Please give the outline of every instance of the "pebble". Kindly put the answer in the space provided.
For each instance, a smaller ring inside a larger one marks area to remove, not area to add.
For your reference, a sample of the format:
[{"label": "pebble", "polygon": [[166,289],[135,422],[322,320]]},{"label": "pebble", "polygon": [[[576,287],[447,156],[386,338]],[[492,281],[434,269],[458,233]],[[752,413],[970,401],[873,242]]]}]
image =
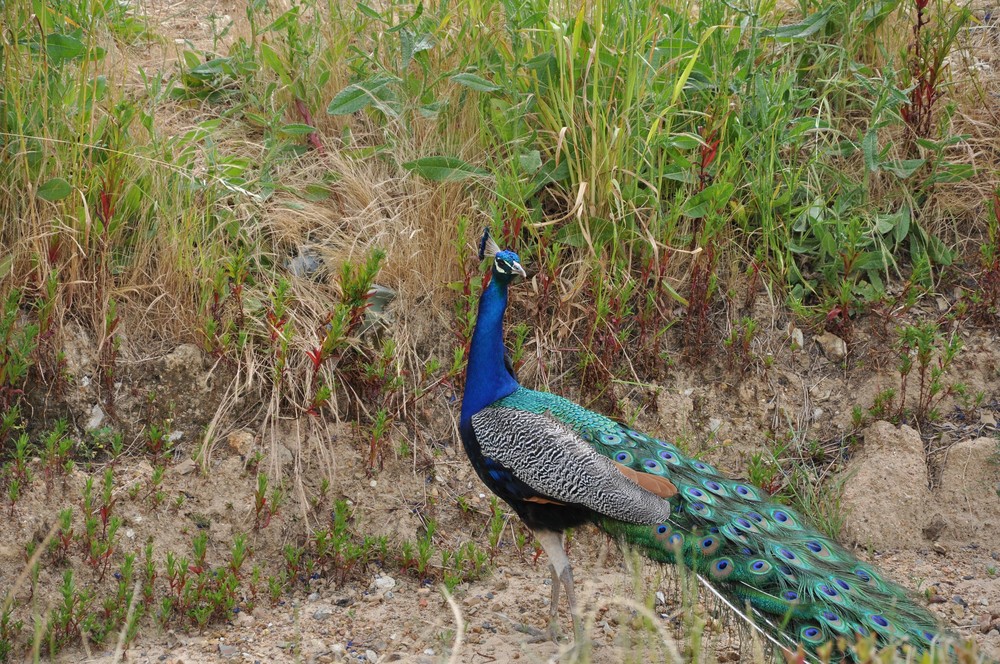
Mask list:
[{"label": "pebble", "polygon": [[232,658],[238,655],[238,649],[234,646],[227,644],[219,644],[218,649],[220,656],[224,658]]},{"label": "pebble", "polygon": [[392,577],[387,575],[383,575],[376,578],[374,582],[375,587],[379,590],[383,590],[384,591],[393,589],[396,585],[396,580]]},{"label": "pebble", "polygon": [[847,354],[847,346],[843,339],[829,332],[827,332],[815,339],[820,346],[827,359],[832,362],[838,362],[843,360]]},{"label": "pebble", "polygon": [[90,416],[85,426],[85,430],[92,431],[99,428],[105,420],[105,414],[99,404],[94,404],[90,412]]},{"label": "pebble", "polygon": [[373,664],[378,661],[378,654],[373,650],[368,649],[365,653],[365,657],[367,661]]},{"label": "pebble", "polygon": [[312,602],[316,601],[320,599],[320,594],[317,592],[312,592],[307,598],[308,601]]}]

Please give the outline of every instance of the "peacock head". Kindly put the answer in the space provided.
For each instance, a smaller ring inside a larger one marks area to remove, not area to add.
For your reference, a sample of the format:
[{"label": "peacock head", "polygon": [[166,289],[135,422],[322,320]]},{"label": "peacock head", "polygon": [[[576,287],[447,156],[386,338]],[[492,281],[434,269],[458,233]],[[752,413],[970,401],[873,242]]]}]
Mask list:
[{"label": "peacock head", "polygon": [[526,278],[526,273],[520,262],[519,256],[515,252],[507,250],[501,250],[490,235],[489,230],[485,229],[480,243],[479,254],[480,260],[491,256],[494,261],[492,268],[493,278],[503,284],[508,284],[517,277]]}]

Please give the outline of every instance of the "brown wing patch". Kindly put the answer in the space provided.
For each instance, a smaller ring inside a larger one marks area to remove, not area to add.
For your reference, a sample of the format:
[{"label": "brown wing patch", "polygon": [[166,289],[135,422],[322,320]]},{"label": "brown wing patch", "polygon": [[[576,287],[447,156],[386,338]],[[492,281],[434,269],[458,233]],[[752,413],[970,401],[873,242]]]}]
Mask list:
[{"label": "brown wing patch", "polygon": [[556,500],[540,496],[536,496],[532,497],[526,498],[523,500],[526,502],[531,502],[541,504],[566,505],[566,503]]},{"label": "brown wing patch", "polygon": [[644,489],[662,498],[667,499],[677,494],[678,492],[674,484],[667,479],[659,476],[637,471],[621,464],[617,462],[613,462],[616,467],[621,473]]}]

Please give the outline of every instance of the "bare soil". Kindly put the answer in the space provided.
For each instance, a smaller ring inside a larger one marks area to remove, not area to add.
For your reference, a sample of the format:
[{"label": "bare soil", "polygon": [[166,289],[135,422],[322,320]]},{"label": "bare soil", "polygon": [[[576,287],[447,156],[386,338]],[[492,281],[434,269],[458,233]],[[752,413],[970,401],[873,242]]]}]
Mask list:
[{"label": "bare soil", "polygon": [[[941,404],[943,419],[921,431],[871,420],[863,431],[853,431],[852,406],[870,407],[877,392],[898,385],[898,374],[886,357],[881,368],[873,334],[857,330],[846,358],[830,361],[814,335],[805,333],[803,349],[794,349],[788,328],[776,319],[755,341],[748,369],[734,368],[723,352],[702,365],[679,364],[656,386],[622,386],[615,400],[637,415],[636,426],[652,434],[676,441],[731,474],[744,477],[751,456],[775,447],[775,432],[788,432],[786,457],[801,457],[832,486],[842,481],[843,540],[899,583],[921,592],[945,624],[1000,657],[1000,467],[996,428],[999,380],[994,332],[958,330],[966,344],[948,377],[986,395],[981,407],[961,409],[951,397]],[[153,468],[145,457],[127,457],[116,469],[118,513],[124,517],[120,553],[141,551],[151,541],[161,566],[167,551],[189,556],[195,533],[209,533],[209,565],[224,565],[235,533],[250,533],[254,562],[271,571],[281,567],[284,544],[301,544],[308,529],[323,523],[335,498],[351,502],[354,533],[386,536],[393,544],[418,538],[428,517],[437,520],[436,547],[452,551],[469,539],[488,549],[489,494],[466,461],[455,428],[457,401],[447,387],[428,398],[415,430],[394,432],[393,448],[406,440],[408,456],[390,455],[383,469],[368,472],[366,440],[349,423],[321,426],[312,418],[278,420],[263,432],[247,422],[219,426],[206,472],[190,459],[218,404],[216,384],[233,378],[192,346],[181,345],[163,356],[130,359],[115,393],[118,422],[142,421],[147,394],[156,390],[156,403],[170,403],[178,453],[163,482],[166,500],[155,508],[144,490],[132,498],[127,487],[147,483]],[[549,583],[545,558],[514,545],[517,520],[509,517],[500,549],[487,576],[455,588],[456,615],[435,584],[390,566],[354,570],[342,585],[331,578],[310,579],[272,605],[263,589],[256,608],[200,633],[178,626],[166,632],[147,622],[126,656],[136,662],[285,661],[442,661],[452,653],[460,661],[558,661],[568,647],[535,638],[547,627]],[[627,566],[618,550],[595,530],[583,529],[570,540],[594,662],[616,662],[640,650],[665,659],[667,645],[640,628],[635,607],[662,590],[653,612],[667,635],[684,617],[673,583],[654,565]],[[47,488],[39,479],[0,526],[0,586],[9,587],[25,567],[25,542],[43,540],[63,506],[79,507],[85,468]],[[63,396],[46,400],[49,416],[67,415],[83,429],[100,406],[92,353],[81,336],[69,355],[76,382]],[[260,450],[260,469],[288,479],[288,501],[267,527],[254,531],[253,497],[257,475],[247,462]],[[17,594],[20,618],[46,614],[56,604],[63,566],[44,565],[33,597],[23,584]],[[708,614],[707,642],[720,661],[748,660],[751,650]],[[88,653],[76,649],[59,656],[61,661],[109,659],[115,646]],[[329,495],[316,506],[305,506],[298,498],[315,495],[325,473],[333,477]],[[94,571],[76,564],[79,582],[97,587]],[[455,638],[458,616],[466,627],[460,644]],[[104,465],[96,462],[89,470],[100,478]],[[570,625],[563,605],[560,620],[565,632]]]}]

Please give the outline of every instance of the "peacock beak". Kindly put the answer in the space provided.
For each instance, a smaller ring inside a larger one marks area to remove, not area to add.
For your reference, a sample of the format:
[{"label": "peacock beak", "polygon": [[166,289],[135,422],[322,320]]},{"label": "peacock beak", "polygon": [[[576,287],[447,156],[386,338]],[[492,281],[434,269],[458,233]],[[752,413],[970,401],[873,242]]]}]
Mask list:
[{"label": "peacock beak", "polygon": [[524,269],[519,262],[514,262],[510,265],[514,273],[521,276],[521,277],[526,279],[527,277],[526,273]]}]

